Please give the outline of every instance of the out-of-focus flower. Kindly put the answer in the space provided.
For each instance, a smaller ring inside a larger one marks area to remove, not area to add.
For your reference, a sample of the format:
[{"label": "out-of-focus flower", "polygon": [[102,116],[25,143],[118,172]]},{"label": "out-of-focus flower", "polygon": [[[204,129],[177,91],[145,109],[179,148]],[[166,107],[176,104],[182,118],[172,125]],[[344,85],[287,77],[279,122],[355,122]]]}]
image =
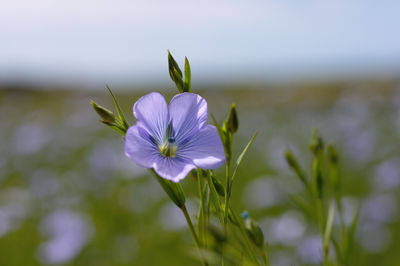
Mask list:
[{"label": "out-of-focus flower", "polygon": [[153,92],[142,97],[134,104],[133,113],[137,120],[136,125],[130,127],[126,133],[125,148],[125,153],[128,157],[141,166],[147,168],[153,168],[162,177],[177,182],[182,179],[193,169],[197,167],[205,169],[213,169],[217,168],[223,164],[225,160],[224,150],[216,128],[214,126],[205,124],[207,117],[207,103],[203,98],[196,94],[188,93],[182,93],[177,95],[173,98],[168,106],[163,96],[159,93]]}]

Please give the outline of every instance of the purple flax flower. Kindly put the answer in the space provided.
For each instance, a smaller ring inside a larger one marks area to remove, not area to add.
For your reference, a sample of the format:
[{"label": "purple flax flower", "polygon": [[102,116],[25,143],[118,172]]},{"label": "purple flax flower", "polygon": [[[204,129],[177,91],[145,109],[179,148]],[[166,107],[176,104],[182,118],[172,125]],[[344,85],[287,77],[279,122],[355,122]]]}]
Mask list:
[{"label": "purple flax flower", "polygon": [[225,160],[225,156],[222,144],[217,130],[214,126],[205,124],[207,117],[207,102],[197,94],[187,93],[178,94],[173,98],[168,106],[163,96],[159,93],[154,92],[146,95],[139,99],[132,108],[137,121],[136,125],[130,127],[126,133],[125,150],[125,154],[132,160],[141,166],[147,168],[153,168],[162,177],[177,182],[184,178],[193,169],[197,167],[205,169],[213,169],[217,168],[223,164]]}]

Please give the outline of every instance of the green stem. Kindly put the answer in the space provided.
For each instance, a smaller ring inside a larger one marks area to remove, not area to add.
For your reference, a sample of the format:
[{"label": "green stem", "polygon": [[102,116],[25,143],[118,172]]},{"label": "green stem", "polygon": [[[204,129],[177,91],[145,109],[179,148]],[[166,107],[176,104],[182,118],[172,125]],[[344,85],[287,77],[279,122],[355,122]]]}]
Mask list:
[{"label": "green stem", "polygon": [[248,235],[243,227],[243,225],[238,219],[236,215],[232,209],[231,208],[231,213],[234,220],[237,225],[238,223],[238,226],[239,230],[243,237],[247,246],[248,251],[250,251],[250,258],[251,256],[253,260],[259,264],[259,260],[258,260],[254,249],[251,243]]},{"label": "green stem", "polygon": [[[317,213],[318,218],[317,216],[318,225],[320,230],[321,238],[322,243],[324,243],[324,234],[325,228],[324,215],[323,204],[322,199],[318,198],[318,196],[315,198]],[[323,256],[323,265],[328,265],[328,255],[326,251],[324,249]]]},{"label": "green stem", "polygon": [[204,258],[203,257],[201,249],[201,245],[198,238],[196,233],[192,222],[187,210],[186,205],[183,205],[183,206],[181,209],[185,217],[191,233],[197,248],[199,251],[201,257],[202,263],[202,265],[208,265]]},{"label": "green stem", "polygon": [[[230,160],[227,159],[226,162],[226,178],[225,197],[224,212],[223,227],[225,235],[227,235],[227,222],[228,218],[229,202],[231,190],[230,187],[230,172],[229,174],[230,166]],[[226,265],[225,264],[224,260],[224,256],[222,256],[222,266]]]},{"label": "green stem", "polygon": [[206,241],[205,240],[206,236],[205,231],[205,210],[204,201],[203,188],[201,180],[201,174],[198,170],[197,174],[198,188],[199,192],[200,204],[200,208],[198,220],[198,225],[199,237],[201,240],[204,245]]},{"label": "green stem", "polygon": [[265,265],[268,266],[270,265],[269,262],[268,249],[267,251],[268,247],[268,246],[266,247],[262,247],[261,254],[262,257]]},{"label": "green stem", "polygon": [[[344,252],[347,248],[348,242],[347,233],[347,229],[343,212],[341,197],[340,193],[336,198],[338,210],[340,218],[341,229],[342,237],[342,248],[341,252]],[[340,263],[344,265],[348,265],[347,264],[342,256],[338,256],[339,258]]]},{"label": "green stem", "polygon": [[226,228],[227,221],[228,217],[229,203],[231,191],[231,187],[230,168],[230,162],[228,159],[226,162],[226,184],[225,199],[224,218],[224,228]]}]

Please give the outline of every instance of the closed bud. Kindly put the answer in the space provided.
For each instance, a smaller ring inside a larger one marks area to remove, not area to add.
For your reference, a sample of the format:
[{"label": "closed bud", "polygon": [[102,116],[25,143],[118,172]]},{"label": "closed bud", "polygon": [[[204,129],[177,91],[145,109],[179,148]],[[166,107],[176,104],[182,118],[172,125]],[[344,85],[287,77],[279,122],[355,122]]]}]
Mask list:
[{"label": "closed bud", "polygon": [[339,174],[338,166],[339,156],[337,151],[335,147],[331,143],[327,145],[328,168],[328,174],[331,184],[332,184],[337,197],[341,196],[340,195],[340,182],[341,182]]},{"label": "closed bud", "polygon": [[212,180],[215,188],[218,194],[223,197],[225,196],[225,191],[224,187],[220,181],[214,176],[212,174]]},{"label": "closed bud", "polygon": [[315,156],[322,152],[323,148],[323,141],[317,128],[314,127],[312,133],[310,141],[310,145],[309,146],[311,150]]},{"label": "closed bud", "polygon": [[285,158],[287,162],[290,167],[295,173],[300,180],[307,186],[308,185],[308,181],[307,181],[305,176],[302,171],[298,162],[292,151],[290,149],[286,149],[284,153]]},{"label": "closed bud", "polygon": [[90,103],[95,111],[96,111],[98,115],[102,118],[103,122],[110,123],[114,123],[116,120],[116,116],[109,110],[104,107],[101,106],[97,104],[93,101],[90,102]]},{"label": "closed bud", "polygon": [[224,123],[224,130],[230,132],[231,134],[235,133],[238,129],[239,125],[238,117],[235,104],[233,102],[232,104],[227,117]]},{"label": "closed bud", "polygon": [[333,144],[329,143],[327,146],[327,154],[329,162],[335,165],[337,165],[339,160],[339,156],[337,151]]},{"label": "closed bud", "polygon": [[284,153],[285,158],[287,162],[290,167],[291,168],[296,172],[300,169],[298,162],[293,153],[290,149],[286,149]]},{"label": "closed bud", "polygon": [[172,80],[173,80],[177,87],[180,93],[184,92],[184,85],[182,72],[179,67],[177,63],[168,50],[168,61],[169,73]]},{"label": "closed bud", "polygon": [[246,231],[249,236],[251,240],[257,247],[262,248],[263,248],[264,244],[264,235],[261,229],[257,223],[252,220],[249,216],[247,210],[240,215],[245,219],[245,227]]}]

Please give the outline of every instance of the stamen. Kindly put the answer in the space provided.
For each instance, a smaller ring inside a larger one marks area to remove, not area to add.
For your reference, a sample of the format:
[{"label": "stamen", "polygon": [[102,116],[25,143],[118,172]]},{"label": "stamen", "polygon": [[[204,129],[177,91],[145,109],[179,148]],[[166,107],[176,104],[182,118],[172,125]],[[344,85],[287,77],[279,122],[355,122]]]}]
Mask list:
[{"label": "stamen", "polygon": [[175,157],[175,153],[177,148],[177,146],[171,143],[169,139],[168,142],[165,142],[161,145],[159,145],[159,149],[162,155],[166,157]]},{"label": "stamen", "polygon": [[175,157],[175,154],[177,147],[174,143],[175,143],[174,131],[173,129],[172,122],[170,122],[167,127],[166,134],[166,139],[163,144],[161,144],[159,145],[159,149],[162,155],[166,157]]}]

